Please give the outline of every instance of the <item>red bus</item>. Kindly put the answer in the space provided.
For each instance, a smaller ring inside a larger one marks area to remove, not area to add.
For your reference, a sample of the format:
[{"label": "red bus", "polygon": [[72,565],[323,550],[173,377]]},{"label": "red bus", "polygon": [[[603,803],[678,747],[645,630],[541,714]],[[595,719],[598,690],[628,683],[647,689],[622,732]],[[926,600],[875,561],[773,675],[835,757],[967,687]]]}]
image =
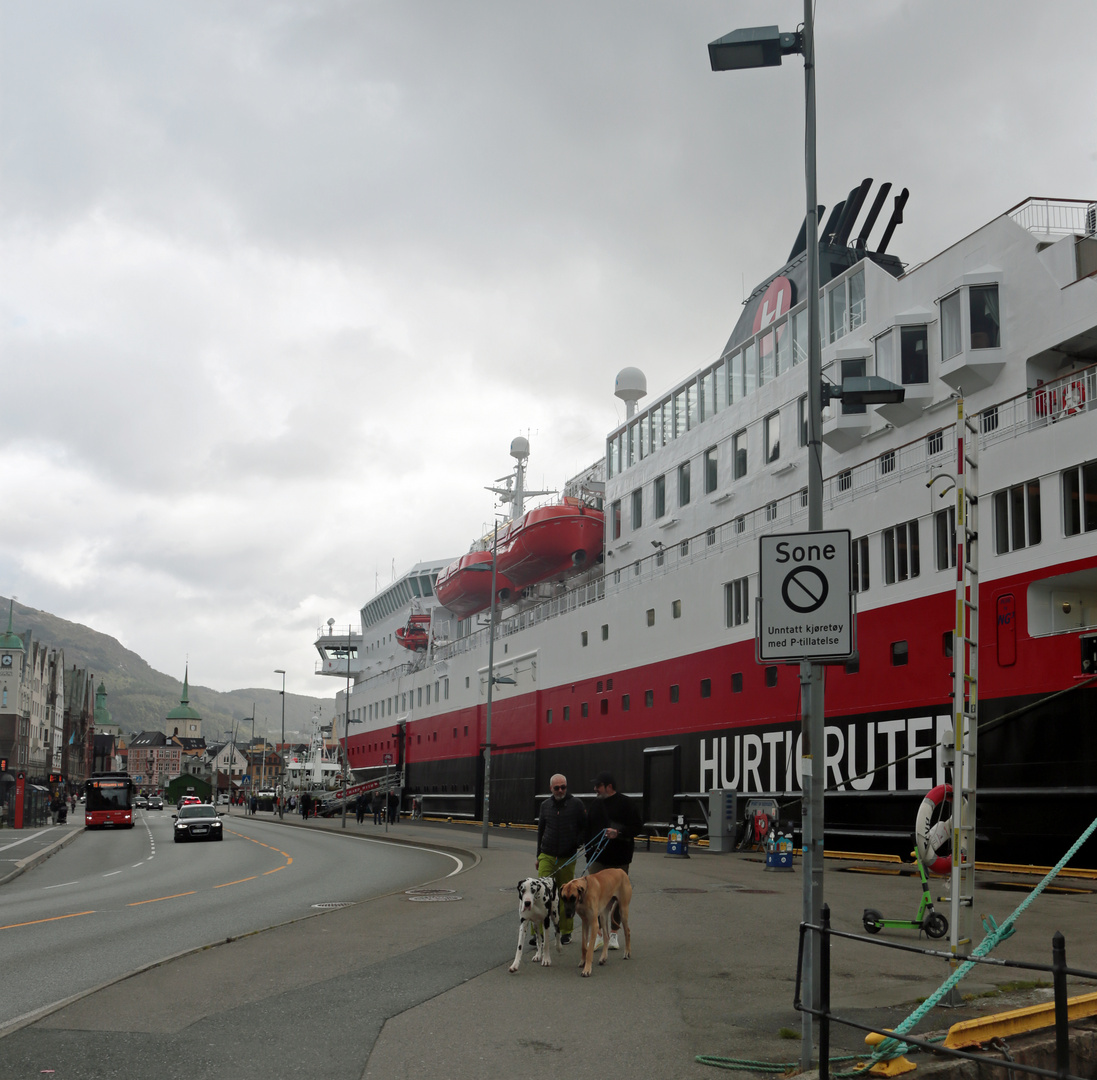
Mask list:
[{"label": "red bus", "polygon": [[85,829],[111,827],[132,828],[134,824],[132,808],[135,786],[128,773],[122,772],[96,773],[85,782]]}]

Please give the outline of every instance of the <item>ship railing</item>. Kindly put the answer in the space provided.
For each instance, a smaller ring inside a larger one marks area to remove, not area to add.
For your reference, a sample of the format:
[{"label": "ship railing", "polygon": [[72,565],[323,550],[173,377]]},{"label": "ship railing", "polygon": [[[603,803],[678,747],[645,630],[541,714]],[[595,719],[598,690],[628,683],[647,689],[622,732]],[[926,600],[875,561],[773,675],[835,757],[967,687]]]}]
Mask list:
[{"label": "ship railing", "polygon": [[1097,216],[1097,203],[1085,200],[1029,198],[1007,212],[1008,216],[1017,224],[1033,233],[1067,235],[1071,234],[1094,235],[1094,221]]},{"label": "ship railing", "polygon": [[1097,364],[1046,383],[982,411],[979,415],[982,446],[1034,430],[1063,422],[1094,409],[1097,398]]}]

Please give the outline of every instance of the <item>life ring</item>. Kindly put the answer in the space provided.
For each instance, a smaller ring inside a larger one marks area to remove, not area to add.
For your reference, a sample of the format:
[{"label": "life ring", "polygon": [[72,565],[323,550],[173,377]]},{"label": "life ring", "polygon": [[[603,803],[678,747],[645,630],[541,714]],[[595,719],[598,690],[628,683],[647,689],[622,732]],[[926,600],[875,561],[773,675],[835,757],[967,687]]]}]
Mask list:
[{"label": "life ring", "polygon": [[760,843],[764,841],[769,831],[770,823],[768,815],[763,812],[755,814],[754,821],[754,826],[755,842]]},{"label": "life ring", "polygon": [[952,862],[952,787],[948,784],[942,784],[931,789],[925,796],[918,809],[915,836],[918,857],[928,872],[943,875],[950,871]]}]

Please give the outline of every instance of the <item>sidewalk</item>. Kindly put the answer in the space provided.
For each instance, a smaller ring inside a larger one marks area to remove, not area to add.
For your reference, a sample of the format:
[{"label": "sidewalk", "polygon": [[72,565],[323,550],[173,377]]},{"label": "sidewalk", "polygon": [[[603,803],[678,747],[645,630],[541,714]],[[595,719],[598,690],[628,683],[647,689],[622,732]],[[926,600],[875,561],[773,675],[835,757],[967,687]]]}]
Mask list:
[{"label": "sidewalk", "polygon": [[[236,1080],[328,1074],[389,1080],[443,1074],[450,1080],[483,1080],[485,1076],[578,1068],[593,1058],[611,1060],[615,1076],[714,1078],[720,1071],[694,1062],[697,1054],[791,1062],[798,1061],[801,1016],[792,1006],[801,904],[801,872],[767,872],[761,855],[723,855],[695,849],[686,860],[639,850],[633,865],[633,959],[616,952],[586,980],[578,976],[579,944],[568,945],[549,969],[532,965],[528,946],[519,973],[508,974],[518,935],[516,882],[534,869],[534,835],[526,830],[492,829],[489,849],[481,849],[479,827],[403,821],[388,830],[348,818],[346,832],[398,843],[426,844],[463,855],[469,865],[458,875],[432,883],[449,902],[413,902],[402,892],[191,954],[101,990],[0,1041],[0,1058],[55,1071],[55,1080],[114,1076],[127,1057],[159,1080],[230,1075]],[[857,943],[835,942],[832,964],[833,1009],[867,1023],[895,1026],[948,975],[947,962]],[[996,951],[1000,957],[1050,963],[1052,934],[1063,930],[1070,965],[1097,970],[1097,894],[1092,883],[1073,881],[1078,891],[1043,895],[1024,917],[1017,934]],[[920,891],[916,880],[828,859],[825,889],[835,928],[860,933],[863,907],[901,916],[914,915]],[[981,998],[965,1008],[932,1013],[921,1030],[943,1029],[965,1017],[1049,998],[1050,990]],[[1002,875],[982,876],[978,906],[1001,922],[1025,896]],[[1020,976],[1010,969],[979,969],[961,987],[976,995]],[[832,1032],[832,1052],[863,1050],[862,1035],[840,1027]],[[309,821],[286,817],[284,828],[342,830],[340,819]],[[894,931],[891,939],[918,943],[914,932]]]}]

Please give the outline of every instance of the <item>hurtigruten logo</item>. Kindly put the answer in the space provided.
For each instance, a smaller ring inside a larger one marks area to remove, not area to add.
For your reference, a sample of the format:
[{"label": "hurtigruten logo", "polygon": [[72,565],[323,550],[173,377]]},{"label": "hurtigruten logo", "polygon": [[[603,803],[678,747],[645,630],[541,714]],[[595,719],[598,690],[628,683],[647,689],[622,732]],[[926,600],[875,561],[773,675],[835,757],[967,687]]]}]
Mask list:
[{"label": "hurtigruten logo", "polygon": [[[936,750],[952,728],[949,714],[825,725],[824,770],[816,763],[816,772],[824,771],[827,792],[845,792],[875,790],[900,791],[925,791],[946,781]],[[743,794],[759,793],[778,794],[802,790],[801,733],[797,724],[765,731],[702,738],[700,742],[700,792],[715,788],[734,789]]]}]

